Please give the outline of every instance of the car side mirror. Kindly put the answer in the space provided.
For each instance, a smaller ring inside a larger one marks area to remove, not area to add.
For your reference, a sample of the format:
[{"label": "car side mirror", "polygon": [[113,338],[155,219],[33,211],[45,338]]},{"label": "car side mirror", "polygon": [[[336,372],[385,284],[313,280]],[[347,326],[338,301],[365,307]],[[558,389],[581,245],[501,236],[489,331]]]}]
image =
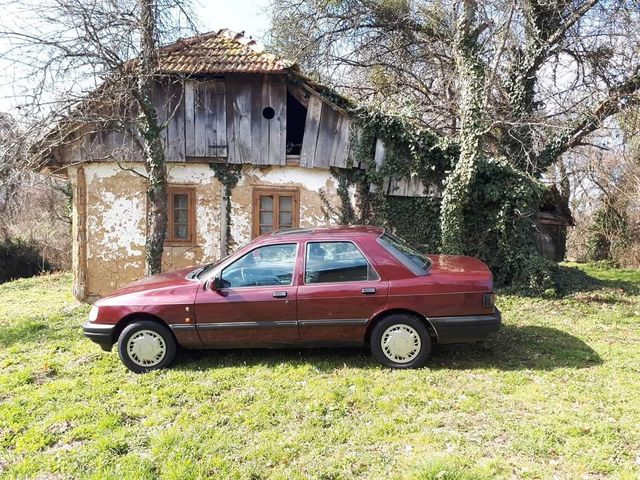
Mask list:
[{"label": "car side mirror", "polygon": [[213,278],[212,284],[213,290],[218,291],[222,290],[223,288],[224,287],[222,278],[219,276],[217,276]]}]

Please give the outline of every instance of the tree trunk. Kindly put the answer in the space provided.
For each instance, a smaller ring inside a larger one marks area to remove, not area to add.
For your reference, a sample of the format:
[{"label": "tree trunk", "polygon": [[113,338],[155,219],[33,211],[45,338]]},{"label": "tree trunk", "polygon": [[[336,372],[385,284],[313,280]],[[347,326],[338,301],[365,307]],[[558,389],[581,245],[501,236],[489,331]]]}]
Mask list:
[{"label": "tree trunk", "polygon": [[163,144],[159,134],[156,138],[146,141],[144,154],[145,166],[148,176],[147,196],[148,200],[147,213],[147,227],[145,269],[145,275],[153,275],[161,272],[164,243],[167,227],[167,178]]},{"label": "tree trunk", "polygon": [[136,97],[141,110],[140,129],[143,144],[145,168],[148,176],[147,197],[148,201],[146,223],[147,228],[145,266],[145,275],[152,275],[162,272],[162,258],[167,226],[167,175],[163,142],[159,125],[152,99],[153,83],[157,65],[156,10],[153,0],[139,0],[141,12],[140,31],[141,54],[139,60],[139,73]]},{"label": "tree trunk", "polygon": [[463,0],[456,41],[457,70],[461,85],[460,120],[460,141],[461,149],[459,158],[447,181],[443,195],[441,213],[442,251],[446,253],[464,253],[465,249],[464,233],[466,228],[464,214],[468,203],[470,190],[474,179],[478,164],[482,157],[482,130],[484,106],[484,83],[485,77],[483,64],[479,56],[478,36],[481,32],[478,28],[474,28],[477,4],[475,0]]}]

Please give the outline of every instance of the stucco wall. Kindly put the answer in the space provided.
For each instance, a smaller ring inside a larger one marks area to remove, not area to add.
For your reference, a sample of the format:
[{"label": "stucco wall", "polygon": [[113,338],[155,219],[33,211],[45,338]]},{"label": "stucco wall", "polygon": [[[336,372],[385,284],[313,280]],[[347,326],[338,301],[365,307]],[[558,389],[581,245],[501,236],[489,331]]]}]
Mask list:
[{"label": "stucco wall", "polygon": [[[78,235],[74,235],[74,278],[85,278],[84,296],[90,300],[103,296],[144,275],[146,190],[144,178],[120,168],[114,163],[83,164],[86,187],[86,206],[77,206],[74,215],[74,232],[78,229],[78,218],[86,211],[86,265],[80,265]],[[325,216],[320,193],[336,208],[341,204],[337,196],[337,182],[328,170],[293,167],[256,167],[248,165],[243,168],[241,178],[231,197],[230,245],[233,249],[251,240],[252,191],[254,187],[276,186],[297,187],[300,193],[300,227],[311,227],[334,222]],[[216,260],[220,255],[220,223],[222,196],[222,186],[207,164],[171,164],[168,171],[170,185],[187,185],[196,187],[196,245],[192,247],[166,246],[163,258],[163,270],[168,271]],[[77,190],[77,166],[70,169],[69,176]],[[84,275],[77,275],[84,269]]]},{"label": "stucco wall", "polygon": [[252,228],[251,220],[252,194],[254,187],[295,187],[299,189],[300,211],[299,226],[303,228],[318,226],[335,223],[334,219],[328,218],[323,211],[324,205],[320,196],[322,192],[327,201],[336,209],[340,204],[337,194],[337,182],[328,169],[311,169],[291,166],[283,167],[270,166],[258,167],[248,165],[243,167],[242,175],[232,194],[231,201],[230,246],[241,246],[251,240]]}]

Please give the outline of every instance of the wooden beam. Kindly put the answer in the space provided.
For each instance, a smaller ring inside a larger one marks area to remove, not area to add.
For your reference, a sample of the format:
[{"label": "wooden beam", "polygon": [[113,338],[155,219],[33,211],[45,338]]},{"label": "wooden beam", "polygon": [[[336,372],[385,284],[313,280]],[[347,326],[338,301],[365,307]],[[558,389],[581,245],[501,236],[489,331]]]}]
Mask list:
[{"label": "wooden beam", "polygon": [[74,233],[73,266],[73,293],[76,299],[83,302],[87,297],[87,237],[86,233],[87,201],[87,190],[85,173],[83,167],[79,166],[76,171],[75,185],[73,199],[73,227]]}]

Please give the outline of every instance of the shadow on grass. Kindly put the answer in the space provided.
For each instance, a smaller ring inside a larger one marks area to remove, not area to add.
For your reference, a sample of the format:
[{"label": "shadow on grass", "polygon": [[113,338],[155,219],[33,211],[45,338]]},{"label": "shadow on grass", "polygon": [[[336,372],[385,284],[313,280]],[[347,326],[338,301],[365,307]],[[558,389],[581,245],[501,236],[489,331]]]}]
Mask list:
[{"label": "shadow on grass", "polygon": [[30,320],[9,325],[0,325],[0,346],[7,347],[19,342],[23,343],[39,341],[44,338],[43,332],[49,329],[48,325],[40,321]]},{"label": "shadow on grass", "polygon": [[557,292],[560,296],[564,296],[579,293],[587,293],[605,289],[615,290],[620,293],[640,295],[640,283],[621,278],[611,278],[603,279],[597,278],[576,267],[559,265],[557,279]]},{"label": "shadow on grass", "polygon": [[[493,368],[506,371],[526,369],[533,370],[551,370],[559,368],[570,368],[575,369],[586,368],[601,364],[602,360],[594,350],[581,340],[558,329],[535,326],[504,326],[498,333],[481,343],[461,345],[436,345],[425,368],[438,369],[480,369]],[[322,372],[328,372],[345,367],[350,368],[373,369],[383,368],[371,356],[367,348],[320,348],[316,349],[267,349],[203,350],[183,351],[179,354],[174,369],[187,370],[218,368],[234,368],[248,366],[276,367],[284,363],[295,366],[310,366]]]}]

